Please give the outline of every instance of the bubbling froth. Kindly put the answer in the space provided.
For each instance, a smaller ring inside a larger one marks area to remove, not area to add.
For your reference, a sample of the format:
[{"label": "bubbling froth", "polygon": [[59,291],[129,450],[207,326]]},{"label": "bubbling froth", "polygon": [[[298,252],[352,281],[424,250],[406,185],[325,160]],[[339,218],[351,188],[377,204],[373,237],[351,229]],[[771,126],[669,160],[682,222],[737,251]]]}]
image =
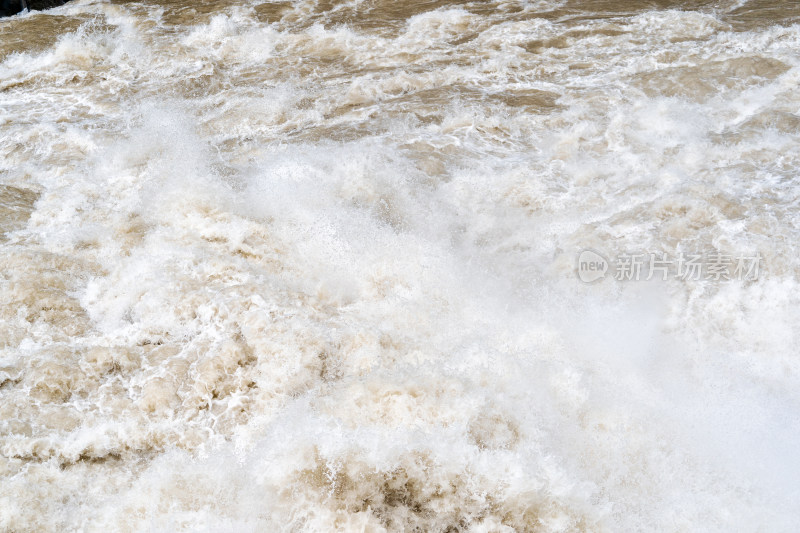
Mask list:
[{"label": "bubbling froth", "polygon": [[[797,172],[800,167],[799,29],[792,13],[757,2],[656,3],[644,10],[617,2],[433,2],[74,2],[46,13],[25,14],[0,22],[9,39],[0,44],[0,498],[0,529],[11,531],[356,531],[537,531],[790,530],[799,517],[800,468],[792,443],[800,436],[798,343]],[[587,248],[611,258],[631,252],[751,254],[763,258],[758,280],[578,281],[575,259]]]}]

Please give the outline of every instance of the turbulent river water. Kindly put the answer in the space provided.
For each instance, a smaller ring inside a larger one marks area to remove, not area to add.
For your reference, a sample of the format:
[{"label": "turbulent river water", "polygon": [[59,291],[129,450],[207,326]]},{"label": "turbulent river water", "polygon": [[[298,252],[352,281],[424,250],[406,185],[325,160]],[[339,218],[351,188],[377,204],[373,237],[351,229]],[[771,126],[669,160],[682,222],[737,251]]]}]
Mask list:
[{"label": "turbulent river water", "polygon": [[[0,19],[0,531],[433,531],[446,532],[579,531],[796,531],[800,510],[800,8],[798,1],[483,1],[301,0],[296,2],[75,0],[59,8]],[[721,259],[756,258],[756,271],[712,270]],[[703,254],[700,276],[679,276],[683,254]],[[640,275],[624,266],[641,254],[646,258]],[[656,257],[669,267],[653,273]]]}]

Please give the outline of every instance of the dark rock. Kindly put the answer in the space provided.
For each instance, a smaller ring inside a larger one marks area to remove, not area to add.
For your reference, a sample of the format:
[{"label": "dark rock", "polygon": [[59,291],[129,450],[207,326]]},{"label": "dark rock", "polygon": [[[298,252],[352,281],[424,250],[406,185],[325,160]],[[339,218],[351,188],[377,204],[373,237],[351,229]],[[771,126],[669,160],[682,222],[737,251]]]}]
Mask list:
[{"label": "dark rock", "polygon": [[8,16],[16,14],[24,10],[26,7],[30,10],[42,10],[63,5],[67,0],[0,0],[0,17]]}]

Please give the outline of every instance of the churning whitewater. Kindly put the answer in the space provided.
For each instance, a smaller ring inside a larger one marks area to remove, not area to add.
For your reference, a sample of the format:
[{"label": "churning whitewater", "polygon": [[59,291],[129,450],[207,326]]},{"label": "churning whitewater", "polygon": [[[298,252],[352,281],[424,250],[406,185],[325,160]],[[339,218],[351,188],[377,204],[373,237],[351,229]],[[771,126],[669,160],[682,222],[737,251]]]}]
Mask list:
[{"label": "churning whitewater", "polygon": [[[736,1],[697,2],[361,0],[231,1],[151,0],[75,0],[59,8],[0,19],[0,532],[278,531],[561,532],[795,531],[800,515],[800,9],[796,2]],[[692,255],[759,260],[746,276],[706,269],[697,277],[618,269],[638,253],[665,259]],[[590,251],[593,279],[581,277],[580,253]]]}]

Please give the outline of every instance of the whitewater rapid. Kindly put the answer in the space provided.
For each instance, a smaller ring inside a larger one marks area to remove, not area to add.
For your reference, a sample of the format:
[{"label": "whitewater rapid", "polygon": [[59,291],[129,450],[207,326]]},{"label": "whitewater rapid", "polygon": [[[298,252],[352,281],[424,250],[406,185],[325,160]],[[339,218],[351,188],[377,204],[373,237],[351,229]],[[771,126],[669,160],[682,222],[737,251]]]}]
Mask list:
[{"label": "whitewater rapid", "polygon": [[[431,531],[498,532],[525,531],[794,531],[800,518],[800,180],[800,9],[795,2],[654,2],[643,8],[616,1],[363,1],[231,2],[75,0],[60,8],[0,20],[0,531]],[[576,270],[585,249],[611,262],[627,254],[758,256],[760,272],[749,279],[615,279],[613,263],[604,279],[585,284]]]}]

